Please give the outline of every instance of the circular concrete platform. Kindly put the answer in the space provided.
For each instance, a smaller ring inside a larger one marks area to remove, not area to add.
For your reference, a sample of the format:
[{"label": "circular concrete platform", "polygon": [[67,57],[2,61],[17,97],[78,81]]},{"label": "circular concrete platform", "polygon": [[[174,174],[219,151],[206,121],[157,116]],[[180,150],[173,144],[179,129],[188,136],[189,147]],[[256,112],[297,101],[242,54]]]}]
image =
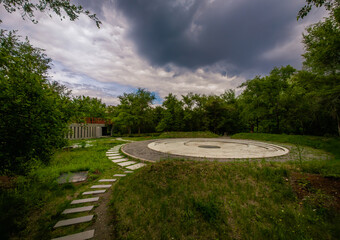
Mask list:
[{"label": "circular concrete platform", "polygon": [[149,161],[156,161],[168,158],[183,158],[197,160],[212,160],[227,161],[233,159],[252,159],[250,158],[258,159],[282,156],[289,153],[288,149],[280,146],[256,141],[219,138],[179,138],[175,139],[165,139],[136,142],[125,145],[122,149],[126,154],[139,159]]}]

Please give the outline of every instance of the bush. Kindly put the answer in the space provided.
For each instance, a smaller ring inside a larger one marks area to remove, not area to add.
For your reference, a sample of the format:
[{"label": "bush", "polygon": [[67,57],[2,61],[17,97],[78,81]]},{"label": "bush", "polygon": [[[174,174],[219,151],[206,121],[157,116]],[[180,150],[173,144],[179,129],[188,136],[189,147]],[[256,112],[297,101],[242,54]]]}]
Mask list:
[{"label": "bush", "polygon": [[47,163],[54,149],[60,147],[64,144],[64,137],[66,132],[66,128],[70,115],[67,109],[69,102],[68,94],[64,94],[65,88],[55,83],[51,84],[48,82],[47,75],[50,59],[43,54],[41,49],[35,48],[31,46],[28,40],[21,42],[15,34],[15,32],[7,32],[0,29],[0,134],[1,138],[0,143],[0,174],[5,174],[12,173],[23,174],[33,165],[39,164],[40,162]]}]

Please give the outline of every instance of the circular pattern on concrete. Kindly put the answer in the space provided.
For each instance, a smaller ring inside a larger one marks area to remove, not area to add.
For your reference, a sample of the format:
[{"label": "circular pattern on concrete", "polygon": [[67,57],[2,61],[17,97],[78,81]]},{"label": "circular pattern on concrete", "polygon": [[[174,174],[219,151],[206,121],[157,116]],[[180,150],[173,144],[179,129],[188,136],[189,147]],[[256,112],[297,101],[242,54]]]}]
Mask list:
[{"label": "circular pattern on concrete", "polygon": [[160,152],[178,155],[195,157],[212,158],[263,158],[279,156],[287,154],[289,151],[288,149],[275,145],[261,142],[245,140],[231,139],[208,139],[168,139],[155,141],[148,144],[148,148]]},{"label": "circular pattern on concrete", "polygon": [[271,157],[279,157],[289,153],[289,150],[283,147],[272,144],[265,143],[257,141],[232,139],[220,138],[178,138],[176,139],[165,139],[153,140],[130,143],[124,146],[122,150],[124,153],[132,157],[146,161],[158,161],[162,159],[175,158],[198,160],[206,160],[229,161],[235,159],[251,159],[249,158],[259,159]]}]

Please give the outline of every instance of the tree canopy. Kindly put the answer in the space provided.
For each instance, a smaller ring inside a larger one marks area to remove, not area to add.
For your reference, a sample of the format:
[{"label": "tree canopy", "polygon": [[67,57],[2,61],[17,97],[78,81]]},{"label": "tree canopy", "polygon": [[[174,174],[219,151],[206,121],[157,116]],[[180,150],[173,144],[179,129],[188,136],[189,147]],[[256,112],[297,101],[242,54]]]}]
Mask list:
[{"label": "tree canopy", "polygon": [[6,10],[10,13],[17,11],[19,11],[23,19],[28,18],[33,22],[37,24],[37,20],[35,19],[35,15],[37,11],[42,12],[48,12],[51,17],[51,12],[52,12],[59,16],[62,19],[66,19],[65,15],[72,21],[77,20],[80,14],[84,14],[93,20],[94,20],[98,28],[100,27],[101,21],[97,18],[96,14],[93,14],[89,11],[84,9],[81,5],[77,5],[73,4],[68,0],[40,0],[36,1],[28,0],[0,0],[0,4],[2,4]]},{"label": "tree canopy", "polygon": [[0,134],[1,138],[0,145],[0,172],[9,171],[22,173],[35,162],[41,161],[47,163],[54,149],[62,146],[65,142],[66,127],[71,115],[69,95],[64,88],[55,83],[49,83],[47,73],[49,66],[50,59],[46,57],[42,50],[37,48],[32,47],[28,40],[21,42],[14,32],[7,32],[0,29]]}]

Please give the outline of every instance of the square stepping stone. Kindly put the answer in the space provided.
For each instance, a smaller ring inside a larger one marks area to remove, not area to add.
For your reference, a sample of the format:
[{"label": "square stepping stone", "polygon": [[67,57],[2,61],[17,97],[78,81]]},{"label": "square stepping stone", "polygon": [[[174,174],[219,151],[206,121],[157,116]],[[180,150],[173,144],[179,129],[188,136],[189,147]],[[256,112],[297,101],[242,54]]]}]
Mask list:
[{"label": "square stepping stone", "polygon": [[102,179],[100,180],[98,181],[100,182],[114,182],[118,179]]},{"label": "square stepping stone", "polygon": [[88,172],[86,171],[81,171],[83,172],[66,173],[61,174],[59,178],[57,180],[58,183],[61,184],[69,182],[76,182],[85,181],[87,178]]},{"label": "square stepping stone", "polygon": [[125,171],[123,172],[125,173],[133,173],[134,171],[127,170]]},{"label": "square stepping stone", "polygon": [[95,185],[91,186],[91,189],[98,188],[109,188],[113,185]]},{"label": "square stepping stone", "polygon": [[117,164],[121,166],[126,166],[131,165],[137,163],[134,161],[128,161],[119,163]]},{"label": "square stepping stone", "polygon": [[105,193],[106,192],[106,188],[105,190],[99,190],[93,191],[83,192],[82,195],[86,195],[97,194]]},{"label": "square stepping stone", "polygon": [[122,158],[122,156],[111,156],[113,157],[108,157],[110,160]]},{"label": "square stepping stone", "polygon": [[125,174],[116,174],[112,176],[119,177],[123,177],[127,175]]},{"label": "square stepping stone", "polygon": [[82,203],[95,202],[99,200],[99,197],[93,197],[95,198],[90,198],[75,200],[72,201],[71,204],[78,204]]},{"label": "square stepping stone", "polygon": [[77,213],[81,212],[85,212],[90,211],[92,210],[94,206],[92,205],[93,206],[89,206],[74,208],[66,209],[61,213],[64,214]]},{"label": "square stepping stone", "polygon": [[53,238],[52,240],[85,240],[90,239],[94,237],[94,230],[90,230],[88,231],[87,231],[75,234],[65,236],[57,238]]},{"label": "square stepping stone", "polygon": [[88,222],[92,220],[94,215],[89,215],[87,216],[75,218],[64,220],[62,220],[56,223],[56,226],[55,224],[54,228],[58,228],[59,227],[72,225],[80,223]]},{"label": "square stepping stone", "polygon": [[133,170],[138,169],[145,166],[147,164],[141,163],[140,163],[126,167],[128,169]]},{"label": "square stepping stone", "polygon": [[119,158],[121,159],[112,160],[113,163],[117,163],[126,161],[129,159],[123,158]]}]

